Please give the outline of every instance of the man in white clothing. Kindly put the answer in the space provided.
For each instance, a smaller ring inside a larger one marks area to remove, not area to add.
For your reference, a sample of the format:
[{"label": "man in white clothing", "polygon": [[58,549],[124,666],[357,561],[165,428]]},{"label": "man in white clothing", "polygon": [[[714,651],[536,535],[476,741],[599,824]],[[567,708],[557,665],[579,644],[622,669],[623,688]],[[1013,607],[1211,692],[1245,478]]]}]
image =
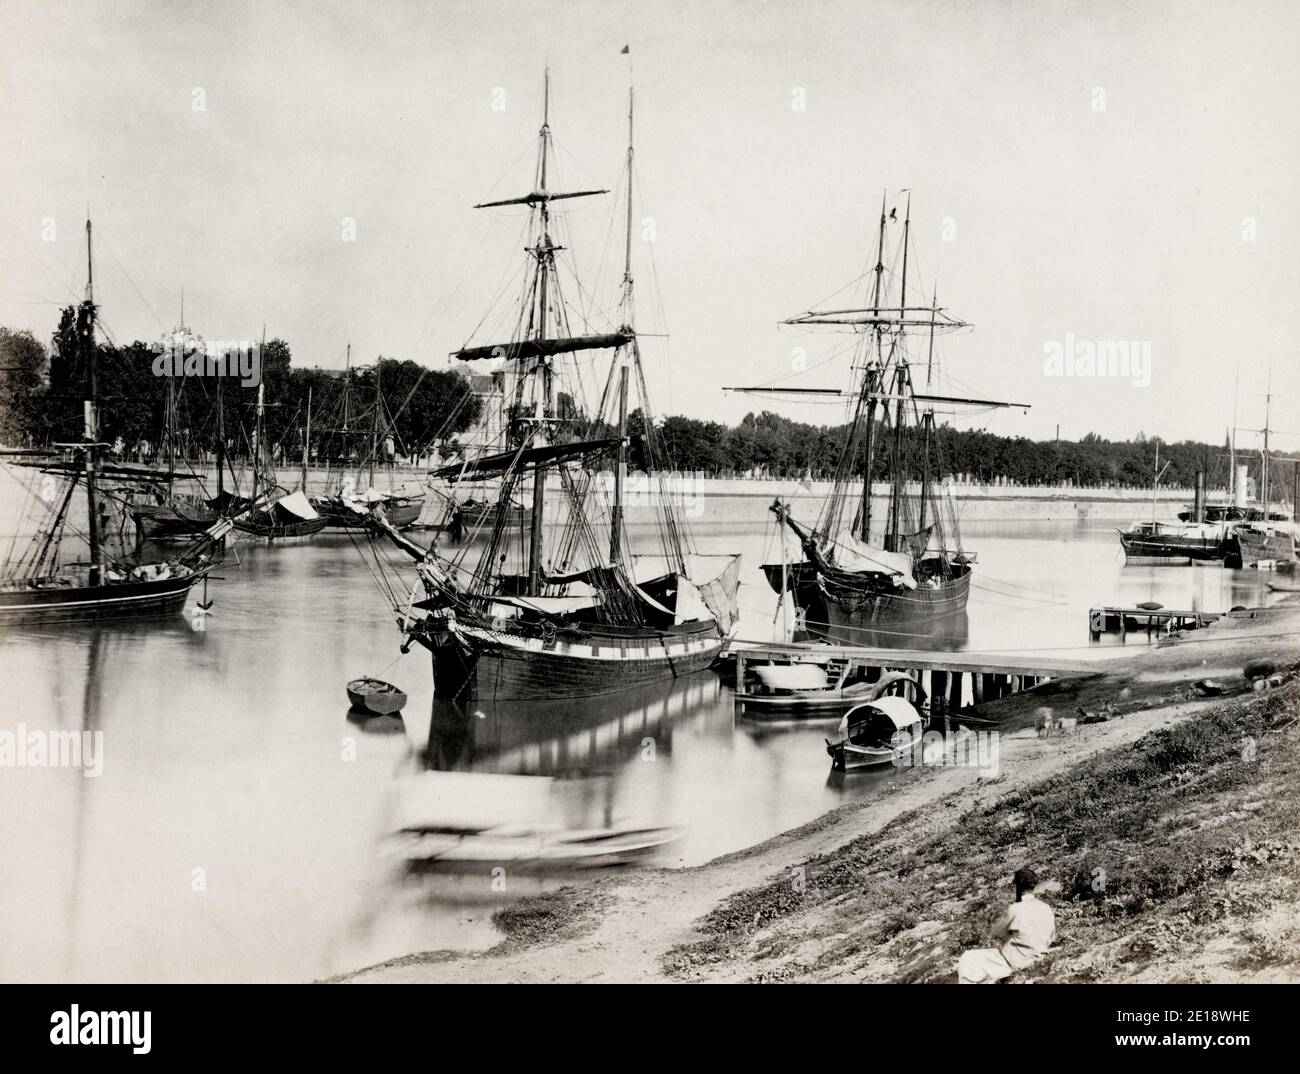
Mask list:
[{"label": "man in white clothing", "polygon": [[1050,907],[1035,897],[1034,890],[1038,884],[1038,877],[1032,869],[1022,868],[1014,876],[1016,899],[995,925],[995,934],[1004,941],[999,948],[969,950],[960,956],[957,967],[959,983],[995,983],[1038,961],[1049,948],[1055,937],[1054,913]]}]

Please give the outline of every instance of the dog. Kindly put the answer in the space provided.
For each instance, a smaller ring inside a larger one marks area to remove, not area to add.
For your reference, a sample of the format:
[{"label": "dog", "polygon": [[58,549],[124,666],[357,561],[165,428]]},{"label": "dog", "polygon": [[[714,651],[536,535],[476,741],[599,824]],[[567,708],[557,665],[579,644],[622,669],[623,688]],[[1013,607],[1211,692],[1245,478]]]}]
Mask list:
[{"label": "dog", "polygon": [[1046,738],[1051,734],[1053,726],[1053,710],[1049,707],[1043,706],[1036,709],[1036,720],[1035,724],[1038,738]]}]

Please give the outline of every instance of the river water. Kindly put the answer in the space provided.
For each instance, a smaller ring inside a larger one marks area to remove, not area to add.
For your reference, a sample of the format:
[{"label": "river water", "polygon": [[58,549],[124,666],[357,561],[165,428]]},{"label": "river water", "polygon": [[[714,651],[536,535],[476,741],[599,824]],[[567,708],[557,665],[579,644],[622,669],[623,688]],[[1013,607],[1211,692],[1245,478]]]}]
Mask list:
[{"label": "river water", "polygon": [[[850,797],[871,796],[897,774],[830,779],[823,722],[775,724],[736,717],[730,692],[708,671],[660,689],[586,703],[527,703],[466,711],[433,700],[430,662],[420,648],[401,657],[389,607],[350,537],[285,548],[242,547],[211,587],[213,614],[144,624],[11,632],[0,639],[1,731],[69,729],[102,732],[102,774],[89,778],[73,768],[0,767],[0,980],[299,980],[326,976],[417,950],[485,947],[497,938],[488,917],[502,901],[559,880],[485,866],[453,875],[409,875],[388,852],[395,785],[426,769],[553,777],[556,807],[573,826],[627,823],[679,826],[682,836],[659,857],[659,865],[692,865],[751,844],[814,817]],[[949,643],[976,650],[1054,650],[1067,657],[1105,659],[1122,651],[1116,637],[1089,642],[1086,609],[1093,603],[1134,604],[1144,600],[1211,611],[1270,602],[1261,572],[1125,565],[1113,528],[1065,523],[987,523],[965,526],[966,544],[980,553],[969,613]],[[706,529],[698,550],[744,552],[742,636],[772,638],[775,599],[757,567],[778,555],[770,527],[752,522]],[[343,685],[363,672],[396,681],[411,696],[402,718],[365,721],[349,714]],[[1150,643],[1130,634],[1127,651]]]}]

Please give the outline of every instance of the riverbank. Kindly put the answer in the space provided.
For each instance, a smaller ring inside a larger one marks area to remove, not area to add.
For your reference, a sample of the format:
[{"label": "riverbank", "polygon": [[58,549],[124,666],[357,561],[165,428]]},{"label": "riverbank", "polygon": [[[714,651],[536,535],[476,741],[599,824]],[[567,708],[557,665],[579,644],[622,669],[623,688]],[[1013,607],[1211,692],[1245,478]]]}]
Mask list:
[{"label": "riverbank", "polygon": [[[642,981],[703,980],[926,981],[950,979],[958,952],[990,942],[989,929],[1009,897],[1010,875],[1030,863],[1047,879],[1058,920],[1058,941],[1049,958],[1022,976],[1027,980],[1300,980],[1300,922],[1297,918],[1300,802],[1300,680],[1300,609],[1293,602],[1245,619],[1229,619],[1114,666],[1098,678],[1056,683],[983,706],[978,714],[998,723],[1000,763],[997,772],[954,766],[901,770],[882,795],[842,806],[807,825],[693,869],[618,873],[515,904],[494,916],[501,941],[479,954],[418,953],[344,976],[348,981]],[[1108,718],[1044,739],[1033,728],[1035,708],[1046,703],[1060,714],[1090,713]],[[1254,694],[1241,674],[1247,659],[1271,659],[1288,678],[1283,687]],[[1204,697],[1194,684],[1208,678],[1224,685],[1222,696]]]}]

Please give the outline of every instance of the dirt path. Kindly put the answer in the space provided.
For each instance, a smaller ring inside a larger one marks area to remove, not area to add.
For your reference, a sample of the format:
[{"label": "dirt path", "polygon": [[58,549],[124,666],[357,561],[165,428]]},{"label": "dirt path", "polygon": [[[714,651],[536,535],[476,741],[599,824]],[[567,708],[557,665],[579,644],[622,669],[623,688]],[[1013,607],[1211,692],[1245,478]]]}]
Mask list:
[{"label": "dirt path", "polygon": [[[1127,745],[1156,728],[1189,718],[1222,700],[1201,698],[1191,684],[1205,678],[1217,679],[1239,694],[1247,689],[1240,672],[1245,660],[1269,655],[1282,666],[1296,664],[1300,609],[1288,606],[1195,632],[1166,647],[1148,649],[1097,678],[1049,685],[1048,692],[1032,691],[983,706],[980,716],[1000,721],[998,775],[972,767],[927,767],[901,771],[881,796],[844,805],[813,822],[748,849],[690,869],[629,872],[599,878],[561,895],[551,940],[530,943],[511,939],[483,954],[425,953],[362,969],[342,979],[355,982],[665,982],[664,958],[672,948],[702,940],[698,921],[735,893],[765,884],[818,855],[827,854],[861,836],[883,831],[898,818],[933,802],[944,801],[923,823],[938,830],[957,818],[1095,755]],[[1040,739],[1032,727],[1034,709],[1046,703],[1060,713],[1115,711],[1106,722],[1079,725],[1072,733]],[[749,972],[744,964],[717,966],[710,979],[742,978]]]}]

